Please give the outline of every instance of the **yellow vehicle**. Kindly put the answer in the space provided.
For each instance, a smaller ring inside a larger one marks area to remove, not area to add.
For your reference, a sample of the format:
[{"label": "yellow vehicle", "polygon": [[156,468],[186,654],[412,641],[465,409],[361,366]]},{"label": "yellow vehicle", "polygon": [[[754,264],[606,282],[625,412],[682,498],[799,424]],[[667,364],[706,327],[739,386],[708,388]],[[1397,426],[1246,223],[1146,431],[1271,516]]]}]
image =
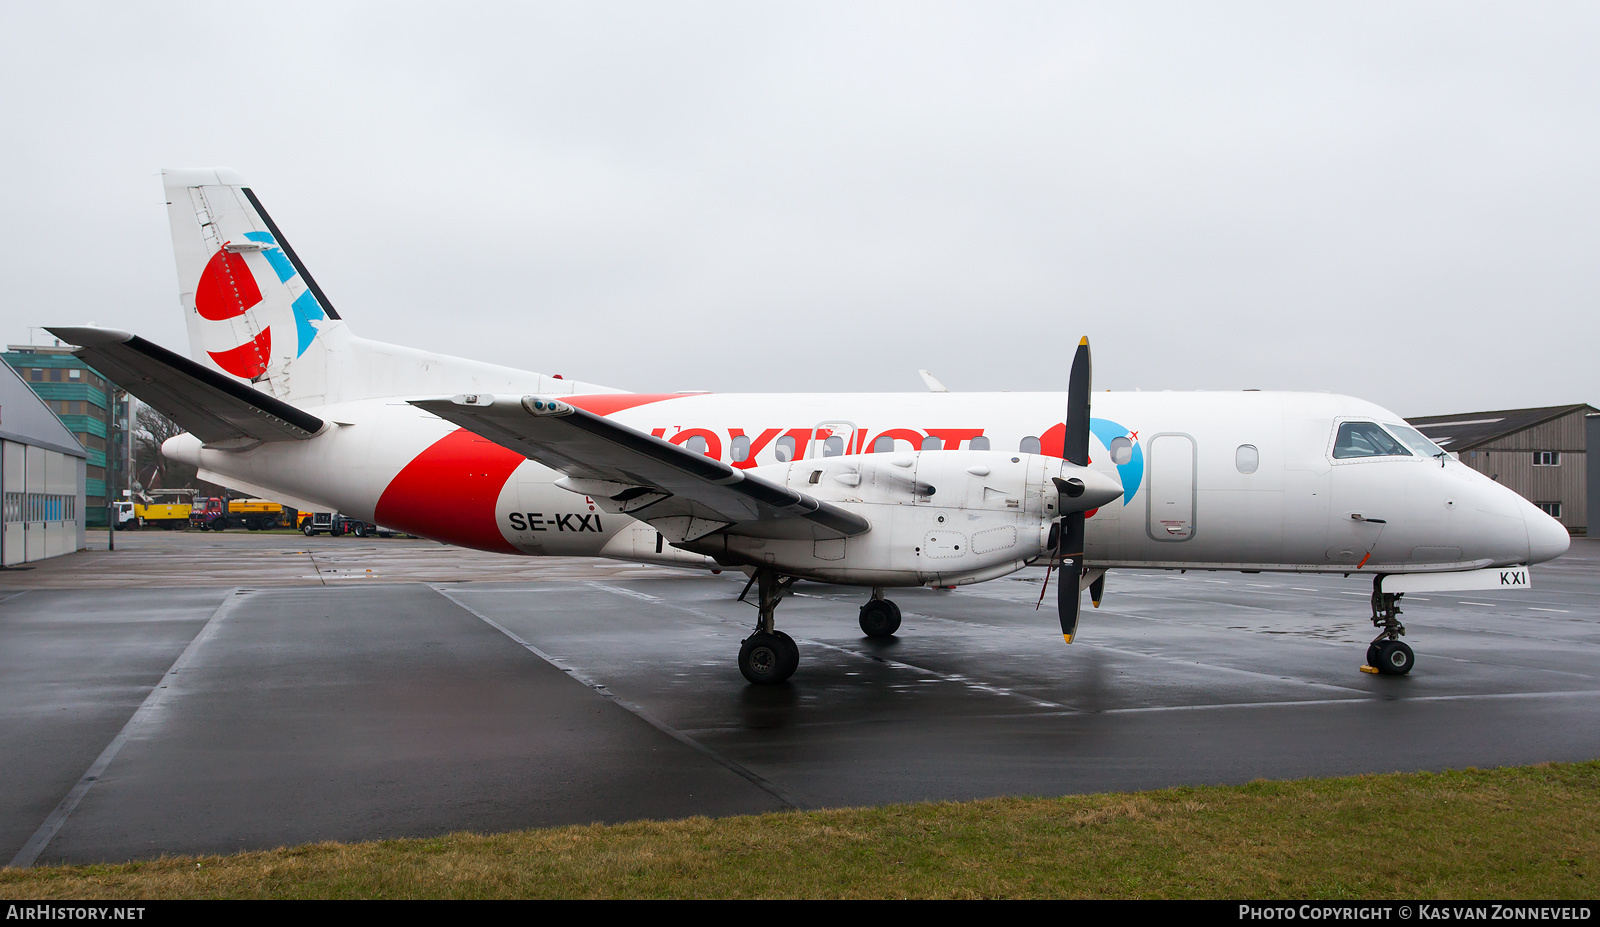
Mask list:
[{"label": "yellow vehicle", "polygon": [[147,503],[134,502],[135,523],[140,527],[157,527],[167,530],[188,527],[192,506],[188,503]]},{"label": "yellow vehicle", "polygon": [[154,490],[132,494],[132,498],[116,502],[117,521],[119,530],[133,530],[141,528],[161,528],[165,530],[188,528],[191,519],[192,505],[187,501],[178,501],[190,494],[191,490]]},{"label": "yellow vehicle", "polygon": [[191,524],[201,530],[223,531],[230,527],[242,527],[251,530],[266,530],[292,524],[297,513],[295,509],[268,500],[247,498],[226,500],[216,497],[196,497],[190,516]]}]

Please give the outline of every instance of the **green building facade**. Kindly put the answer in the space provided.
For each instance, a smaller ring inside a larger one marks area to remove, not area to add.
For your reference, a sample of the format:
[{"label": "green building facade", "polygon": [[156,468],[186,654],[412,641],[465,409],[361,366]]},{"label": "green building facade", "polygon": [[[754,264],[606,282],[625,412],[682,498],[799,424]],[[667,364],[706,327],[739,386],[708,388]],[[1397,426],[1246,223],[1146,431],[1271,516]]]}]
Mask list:
[{"label": "green building facade", "polygon": [[[84,515],[87,527],[104,527],[107,523],[108,488],[111,497],[120,497],[122,489],[129,488],[129,405],[124,394],[65,347],[43,347],[12,345],[1,356],[56,415],[87,451]],[[113,395],[117,397],[112,416],[106,411]]]}]

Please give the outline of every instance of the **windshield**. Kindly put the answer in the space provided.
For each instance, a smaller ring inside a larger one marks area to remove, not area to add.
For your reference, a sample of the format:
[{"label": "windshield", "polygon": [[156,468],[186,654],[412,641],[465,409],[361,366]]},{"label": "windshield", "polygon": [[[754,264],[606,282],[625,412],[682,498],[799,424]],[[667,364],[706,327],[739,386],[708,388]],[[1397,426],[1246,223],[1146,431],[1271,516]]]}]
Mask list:
[{"label": "windshield", "polygon": [[1393,424],[1386,424],[1385,427],[1411,449],[1419,455],[1436,457],[1447,454],[1444,450],[1418,431],[1405,425]]},{"label": "windshield", "polygon": [[1340,425],[1334,444],[1333,457],[1339,459],[1386,456],[1413,456],[1408,450],[1374,422],[1347,422]]}]

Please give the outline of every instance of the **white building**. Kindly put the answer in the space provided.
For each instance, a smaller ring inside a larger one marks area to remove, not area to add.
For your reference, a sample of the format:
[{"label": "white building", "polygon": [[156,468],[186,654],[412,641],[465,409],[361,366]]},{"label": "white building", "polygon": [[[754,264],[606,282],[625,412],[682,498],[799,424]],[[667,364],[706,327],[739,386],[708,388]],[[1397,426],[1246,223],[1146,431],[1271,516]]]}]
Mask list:
[{"label": "white building", "polygon": [[0,519],[0,564],[10,566],[76,551],[85,547],[86,451],[61,420],[9,365],[0,363],[0,499],[4,499]]}]

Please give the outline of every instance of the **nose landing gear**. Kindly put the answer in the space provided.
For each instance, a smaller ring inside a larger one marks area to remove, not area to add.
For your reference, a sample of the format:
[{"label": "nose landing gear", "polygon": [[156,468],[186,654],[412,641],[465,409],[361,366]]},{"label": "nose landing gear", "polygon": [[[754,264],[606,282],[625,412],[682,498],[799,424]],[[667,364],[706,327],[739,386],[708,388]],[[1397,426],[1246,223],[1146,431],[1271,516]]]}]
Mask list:
[{"label": "nose landing gear", "polygon": [[1386,593],[1382,591],[1382,575],[1374,578],[1374,591],[1372,597],[1372,623],[1381,630],[1367,649],[1367,663],[1361,670],[1387,675],[1404,675],[1410,672],[1416,661],[1412,648],[1398,639],[1407,632],[1398,617],[1402,612],[1398,605],[1404,593]]}]

